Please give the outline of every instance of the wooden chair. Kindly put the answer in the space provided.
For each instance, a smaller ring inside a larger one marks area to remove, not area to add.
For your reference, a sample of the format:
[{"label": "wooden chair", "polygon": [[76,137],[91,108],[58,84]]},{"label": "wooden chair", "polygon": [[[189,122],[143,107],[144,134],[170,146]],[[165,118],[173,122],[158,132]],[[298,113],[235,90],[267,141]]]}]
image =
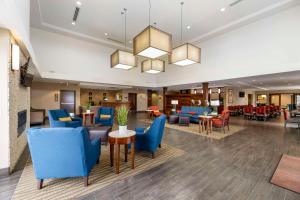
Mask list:
[{"label": "wooden chair", "polygon": [[222,128],[225,135],[225,126],[227,126],[228,127],[228,131],[229,131],[229,124],[230,112],[228,110],[224,110],[221,115],[221,116],[217,118],[213,118],[212,121],[212,123],[213,127],[218,128]]}]

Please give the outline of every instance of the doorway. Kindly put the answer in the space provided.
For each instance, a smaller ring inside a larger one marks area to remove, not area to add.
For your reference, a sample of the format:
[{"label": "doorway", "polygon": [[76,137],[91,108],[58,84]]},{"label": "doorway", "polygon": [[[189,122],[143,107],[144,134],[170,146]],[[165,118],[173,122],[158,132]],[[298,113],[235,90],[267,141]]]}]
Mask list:
[{"label": "doorway", "polygon": [[281,104],[281,95],[277,94],[270,94],[270,105],[280,106]]},{"label": "doorway", "polygon": [[253,94],[248,94],[248,105],[253,105]]},{"label": "doorway", "polygon": [[60,93],[60,109],[64,109],[68,111],[70,113],[75,113],[76,97],[76,92],[71,90],[61,90]]},{"label": "doorway", "polygon": [[137,111],[137,94],[135,93],[129,93],[128,95],[128,99],[130,107],[130,111]]}]

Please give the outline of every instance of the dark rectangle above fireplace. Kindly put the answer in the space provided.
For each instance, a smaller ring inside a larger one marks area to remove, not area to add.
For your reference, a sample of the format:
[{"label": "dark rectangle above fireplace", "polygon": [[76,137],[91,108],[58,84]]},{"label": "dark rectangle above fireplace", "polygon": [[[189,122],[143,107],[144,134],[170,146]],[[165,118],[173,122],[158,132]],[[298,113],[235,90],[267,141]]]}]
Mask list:
[{"label": "dark rectangle above fireplace", "polygon": [[23,110],[23,111],[18,112],[18,129],[17,127],[18,136],[19,136],[24,132],[26,128],[27,118],[27,110]]}]

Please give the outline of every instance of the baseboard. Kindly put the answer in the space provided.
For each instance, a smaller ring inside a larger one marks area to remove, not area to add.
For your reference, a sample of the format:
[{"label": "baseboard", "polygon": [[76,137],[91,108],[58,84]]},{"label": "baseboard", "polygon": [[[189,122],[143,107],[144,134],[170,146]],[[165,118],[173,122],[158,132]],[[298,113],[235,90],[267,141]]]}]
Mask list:
[{"label": "baseboard", "polygon": [[0,169],[0,177],[4,177],[9,175],[9,168],[4,168]]}]

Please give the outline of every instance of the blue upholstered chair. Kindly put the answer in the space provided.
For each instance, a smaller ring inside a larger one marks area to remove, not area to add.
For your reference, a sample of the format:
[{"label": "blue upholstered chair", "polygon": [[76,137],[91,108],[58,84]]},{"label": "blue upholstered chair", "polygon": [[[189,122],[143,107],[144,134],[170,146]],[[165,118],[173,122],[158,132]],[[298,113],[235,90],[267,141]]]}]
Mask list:
[{"label": "blue upholstered chair", "polygon": [[[110,107],[100,107],[98,110],[97,114],[95,118],[95,124],[101,124],[107,126],[113,126],[114,122],[114,108]],[[108,118],[101,117],[101,115],[110,115],[110,117]]]},{"label": "blue upholstered chair", "polygon": [[143,150],[148,151],[152,153],[152,158],[154,158],[158,147],[161,147],[161,143],[164,131],[165,124],[166,120],[166,115],[162,115],[154,119],[153,123],[151,125],[147,131],[145,128],[136,128],[136,138],[135,149],[138,150]]},{"label": "blue upholstered chair", "polygon": [[79,127],[77,128],[30,128],[27,133],[28,142],[32,161],[35,175],[38,181],[38,189],[42,189],[43,179],[57,178],[78,177],[84,177],[84,185],[88,186],[88,176],[92,168],[99,160],[101,151],[100,138],[95,138],[94,140],[90,141],[88,133],[85,127]]},{"label": "blue upholstered chair", "polygon": [[63,109],[60,109],[56,110],[50,110],[49,109],[48,114],[50,125],[50,127],[72,127],[74,128],[82,126],[82,119],[80,118],[72,118],[72,121],[62,122],[64,121],[59,121],[59,118],[68,117],[70,117],[69,113],[65,110]]}]

